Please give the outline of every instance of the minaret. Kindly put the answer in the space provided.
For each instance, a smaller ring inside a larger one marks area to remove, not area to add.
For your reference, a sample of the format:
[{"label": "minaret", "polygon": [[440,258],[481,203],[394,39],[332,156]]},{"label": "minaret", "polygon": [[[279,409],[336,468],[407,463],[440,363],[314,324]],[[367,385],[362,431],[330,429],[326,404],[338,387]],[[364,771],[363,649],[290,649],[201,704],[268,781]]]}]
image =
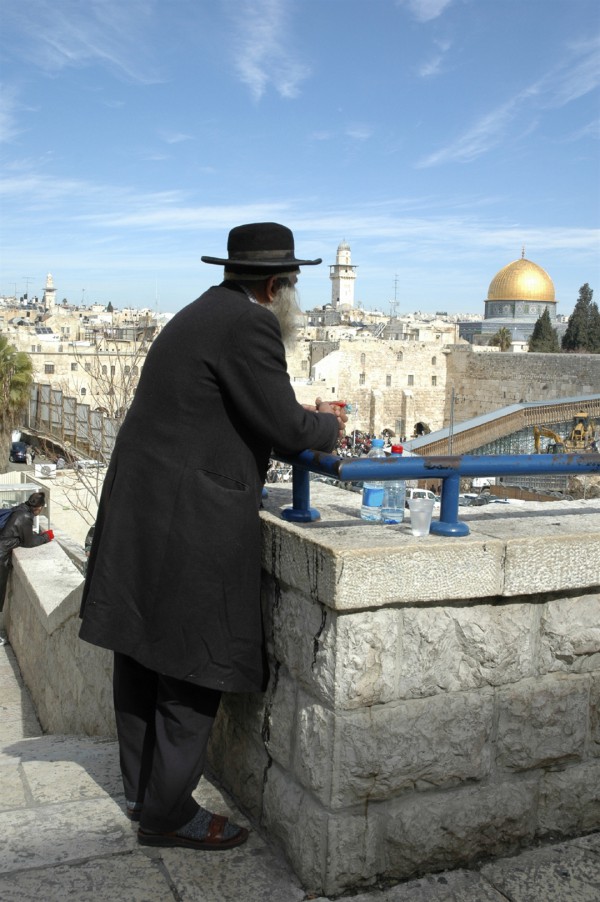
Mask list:
[{"label": "minaret", "polygon": [[351,265],[351,253],[350,246],[343,240],[338,247],[335,264],[330,266],[330,278],[332,282],[332,288],[331,303],[334,309],[341,305],[354,306],[354,284],[356,277],[356,266]]},{"label": "minaret", "polygon": [[53,312],[55,308],[55,301],[56,289],[54,288],[52,275],[48,272],[43,298],[43,303],[44,309],[48,312]]}]

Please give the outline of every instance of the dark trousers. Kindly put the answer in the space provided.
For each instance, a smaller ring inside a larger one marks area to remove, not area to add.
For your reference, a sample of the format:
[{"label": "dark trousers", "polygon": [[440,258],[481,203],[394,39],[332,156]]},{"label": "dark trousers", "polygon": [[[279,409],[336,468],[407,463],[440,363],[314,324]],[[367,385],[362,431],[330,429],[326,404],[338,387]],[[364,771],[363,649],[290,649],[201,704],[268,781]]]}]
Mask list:
[{"label": "dark trousers", "polygon": [[113,685],[116,720],[125,797],[129,801],[143,803],[140,825],[143,829],[158,832],[172,832],[182,827],[193,818],[199,807],[192,796],[204,769],[208,741],[221,696],[220,692],[160,674],[148,669],[129,657],[115,652]]}]

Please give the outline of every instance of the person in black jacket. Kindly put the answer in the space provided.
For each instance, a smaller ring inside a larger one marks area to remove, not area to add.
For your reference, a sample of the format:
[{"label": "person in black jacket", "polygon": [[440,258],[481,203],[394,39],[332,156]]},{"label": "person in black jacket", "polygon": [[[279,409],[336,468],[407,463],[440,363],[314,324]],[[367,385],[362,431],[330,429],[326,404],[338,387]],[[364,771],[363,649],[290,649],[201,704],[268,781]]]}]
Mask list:
[{"label": "person in black jacket", "polygon": [[245,841],[248,832],[199,807],[192,794],[203,771],[207,743],[222,692],[259,692],[265,688],[266,672],[260,601],[261,537],[259,511],[262,490],[272,449],[291,455],[308,448],[331,452],[347,417],[343,411],[321,401],[309,410],[297,401],[288,375],[278,309],[293,292],[300,266],[322,262],[296,259],[292,231],[276,223],[253,223],[230,230],[227,259],[203,257],[204,262],[225,266],[225,279],[176,314],[153,342],[144,364],[135,397],[117,437],[100,502],[83,595],[81,639],[114,651],[114,703],[128,816],[140,822],[140,844],[205,849],[230,848]]},{"label": "person in black jacket", "polygon": [[40,514],[45,505],[46,501],[44,492],[36,492],[31,495],[26,502],[17,505],[0,533],[0,612],[3,608],[7,584],[12,562],[12,550],[17,547],[35,547],[49,542],[53,537],[52,531],[43,532],[39,534],[33,533],[33,523],[34,517]]}]

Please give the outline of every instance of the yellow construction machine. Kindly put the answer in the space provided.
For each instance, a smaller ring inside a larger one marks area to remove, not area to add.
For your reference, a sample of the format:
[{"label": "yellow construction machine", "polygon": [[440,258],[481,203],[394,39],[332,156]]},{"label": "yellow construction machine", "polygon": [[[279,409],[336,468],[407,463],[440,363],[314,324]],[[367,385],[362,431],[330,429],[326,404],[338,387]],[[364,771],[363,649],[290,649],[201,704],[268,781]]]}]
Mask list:
[{"label": "yellow construction machine", "polygon": [[[596,451],[596,424],[586,411],[580,411],[573,418],[573,424],[567,438],[563,439],[553,430],[545,426],[534,426],[534,441],[535,453],[556,453]],[[552,439],[542,450],[541,441],[542,436]]]}]

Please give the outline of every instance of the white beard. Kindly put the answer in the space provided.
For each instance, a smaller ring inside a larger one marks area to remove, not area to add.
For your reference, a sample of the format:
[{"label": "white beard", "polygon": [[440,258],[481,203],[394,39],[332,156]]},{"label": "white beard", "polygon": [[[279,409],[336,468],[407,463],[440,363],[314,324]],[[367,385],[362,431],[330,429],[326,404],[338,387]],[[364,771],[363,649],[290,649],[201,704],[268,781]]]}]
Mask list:
[{"label": "white beard", "polygon": [[269,308],[277,318],[280,326],[283,343],[288,348],[292,346],[297,337],[297,333],[298,327],[297,318],[301,311],[298,302],[298,296],[295,287],[291,286],[283,286],[277,292]]}]

